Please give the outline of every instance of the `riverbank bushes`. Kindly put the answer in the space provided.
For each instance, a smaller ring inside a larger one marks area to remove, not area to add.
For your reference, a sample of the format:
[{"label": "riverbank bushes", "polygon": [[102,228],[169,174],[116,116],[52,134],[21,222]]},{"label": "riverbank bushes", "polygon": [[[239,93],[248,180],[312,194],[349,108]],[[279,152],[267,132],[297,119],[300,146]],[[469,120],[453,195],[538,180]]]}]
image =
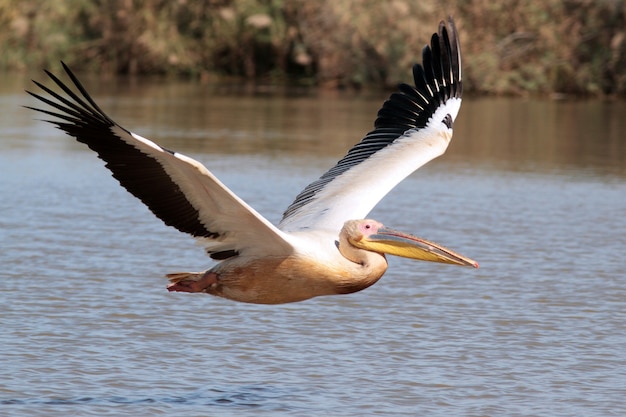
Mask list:
[{"label": "riverbank bushes", "polygon": [[466,89],[476,93],[517,94],[623,95],[626,91],[626,3],[622,0],[419,0],[325,0],[317,1],[295,0],[73,0],[42,2],[35,0],[0,0],[0,69],[16,71],[55,67],[60,59],[77,69],[113,74],[173,74],[209,79],[216,74],[238,76],[265,82],[289,82],[332,88],[347,88],[374,85],[391,86],[406,78],[411,64],[417,60],[422,47],[440,20],[448,14],[454,15],[462,40]]}]

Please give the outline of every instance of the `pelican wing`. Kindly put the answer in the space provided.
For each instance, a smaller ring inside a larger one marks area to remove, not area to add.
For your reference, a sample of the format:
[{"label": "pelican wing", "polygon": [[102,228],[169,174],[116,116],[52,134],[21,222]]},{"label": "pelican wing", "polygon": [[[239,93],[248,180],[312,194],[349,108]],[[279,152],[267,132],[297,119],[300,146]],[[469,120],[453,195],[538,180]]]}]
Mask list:
[{"label": "pelican wing", "polygon": [[46,71],[50,77],[70,98],[64,97],[36,81],[34,83],[53,97],[55,101],[31,92],[27,92],[58,111],[29,108],[55,117],[62,121],[47,120],[96,152],[122,186],[148,206],[151,211],[166,224],[200,239],[213,259],[224,259],[245,251],[262,250],[288,254],[292,247],[285,239],[285,235],[232,192],[201,164],[193,159],[161,147],[153,142],[125,129],[109,118],[96,104],[73,73],[63,64],[64,69],[79,92],[81,97],[51,73]]},{"label": "pelican wing", "polygon": [[364,218],[388,192],[411,173],[434,158],[444,153],[452,136],[452,126],[460,107],[462,92],[461,59],[459,40],[453,20],[449,18],[447,27],[443,21],[439,24],[438,32],[432,35],[430,46],[425,46],[422,53],[422,64],[413,66],[414,86],[400,84],[398,92],[392,94],[379,111],[373,131],[369,132],[361,142],[356,145],[332,168],[302,191],[284,213],[279,226],[282,230],[294,231],[312,228],[328,229],[339,231],[346,220]]}]

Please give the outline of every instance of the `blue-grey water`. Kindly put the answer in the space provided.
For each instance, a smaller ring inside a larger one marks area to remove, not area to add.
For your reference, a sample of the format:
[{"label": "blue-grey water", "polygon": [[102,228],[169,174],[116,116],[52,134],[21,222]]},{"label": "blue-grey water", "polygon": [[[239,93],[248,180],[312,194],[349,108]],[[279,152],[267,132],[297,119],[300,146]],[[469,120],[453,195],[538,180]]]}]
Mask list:
[{"label": "blue-grey water", "polygon": [[[27,79],[3,76],[0,85],[0,416],[230,416],[352,416],[397,415],[444,416],[626,416],[626,106],[623,102],[465,99],[448,153],[412,175],[384,199],[370,216],[391,226],[437,241],[481,262],[479,270],[389,257],[390,269],[379,283],[359,293],[278,306],[245,305],[200,294],[167,293],[165,272],[205,269],[212,264],[192,239],[164,225],[116,183],[93,153],[19,106],[35,104],[23,91]],[[383,96],[239,94],[189,82],[85,79],[104,111],[127,128],[200,160],[239,195],[274,222],[298,191],[341,157],[344,151],[369,131]]]}]

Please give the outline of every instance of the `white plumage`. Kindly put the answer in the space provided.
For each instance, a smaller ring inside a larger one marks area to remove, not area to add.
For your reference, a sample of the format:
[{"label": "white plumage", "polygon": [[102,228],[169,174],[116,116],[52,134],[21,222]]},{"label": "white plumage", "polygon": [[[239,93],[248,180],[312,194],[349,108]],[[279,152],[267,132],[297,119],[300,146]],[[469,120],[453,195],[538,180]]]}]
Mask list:
[{"label": "white plumage", "polygon": [[384,253],[453,264],[477,266],[475,262],[437,244],[387,228],[374,220],[363,220],[379,201],[396,185],[419,167],[445,152],[452,137],[453,123],[460,109],[462,89],[460,48],[454,22],[450,18],[447,27],[443,21],[422,54],[423,63],[413,67],[415,87],[404,84],[383,105],[378,114],[374,129],[331,169],[304,189],[286,210],[278,226],[274,226],[220,182],[208,169],[194,159],[169,150],[118,125],[100,109],[68,67],[63,65],[79,95],[47,70],[48,75],[67,94],[67,98],[36,82],[53,100],[28,92],[56,110],[33,109],[61,119],[51,122],[95,151],[121,185],[147,205],[153,213],[167,224],[199,239],[218,264],[206,272],[169,274],[171,291],[204,292],[240,301],[262,303],[278,303],[304,300],[315,296],[354,292],[370,286],[381,277],[387,266]]}]

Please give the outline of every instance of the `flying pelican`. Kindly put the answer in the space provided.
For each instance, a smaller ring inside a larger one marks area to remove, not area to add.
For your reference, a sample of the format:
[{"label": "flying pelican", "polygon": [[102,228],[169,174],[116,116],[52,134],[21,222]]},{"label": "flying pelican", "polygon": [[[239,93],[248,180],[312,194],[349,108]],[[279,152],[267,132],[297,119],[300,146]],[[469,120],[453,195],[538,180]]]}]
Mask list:
[{"label": "flying pelican", "polygon": [[47,70],[47,75],[64,91],[68,98],[35,81],[36,85],[56,100],[27,92],[56,110],[30,108],[62,120],[46,120],[95,151],[122,186],[139,199],[163,222],[197,238],[217,265],[206,271],[169,274],[168,291],[185,292],[203,292],[241,302],[268,304],[295,302],[318,296],[351,293],[365,289],[378,281],[387,269],[386,254],[437,262],[478,267],[476,262],[438,244],[401,232],[387,228],[377,221],[364,218],[389,191],[416,169],[445,152],[453,133],[452,126],[461,105],[462,86],[460,45],[453,19],[449,18],[448,23],[442,22],[422,52],[422,64],[413,66],[414,86],[401,84],[379,110],[374,128],[333,167],[303,190],[286,210],[278,226],[273,225],[223,184],[204,166],[192,158],[167,149],[120,126],[102,111],[68,67],[61,63],[80,96]]}]

